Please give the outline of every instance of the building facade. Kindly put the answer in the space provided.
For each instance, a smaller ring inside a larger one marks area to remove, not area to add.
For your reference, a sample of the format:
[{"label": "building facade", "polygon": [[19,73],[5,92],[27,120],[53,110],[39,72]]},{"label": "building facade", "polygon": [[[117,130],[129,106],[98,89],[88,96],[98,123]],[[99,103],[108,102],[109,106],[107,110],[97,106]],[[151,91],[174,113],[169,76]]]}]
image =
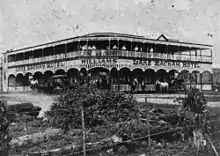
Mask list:
[{"label": "building facade", "polygon": [[10,51],[4,52],[4,64],[3,69],[4,73],[3,86],[3,91],[27,91],[30,89],[29,84],[29,77],[32,77],[42,84],[47,83],[53,75],[66,74],[71,83],[77,83],[82,77],[86,80],[98,80],[103,76],[114,89],[122,91],[130,91],[134,80],[137,81],[138,90],[147,92],[155,90],[155,84],[157,81],[162,82],[169,82],[169,85],[176,76],[180,79],[182,83],[199,88],[203,90],[212,90],[212,45],[197,44],[182,42],[175,40],[169,40],[163,34],[157,39],[150,39],[140,36],[115,33],[93,33],[85,35],[31,47]]},{"label": "building facade", "polygon": [[214,88],[212,89],[217,88],[219,89],[220,87],[220,68],[219,67],[217,68],[215,67],[211,70],[213,70],[213,86]]}]

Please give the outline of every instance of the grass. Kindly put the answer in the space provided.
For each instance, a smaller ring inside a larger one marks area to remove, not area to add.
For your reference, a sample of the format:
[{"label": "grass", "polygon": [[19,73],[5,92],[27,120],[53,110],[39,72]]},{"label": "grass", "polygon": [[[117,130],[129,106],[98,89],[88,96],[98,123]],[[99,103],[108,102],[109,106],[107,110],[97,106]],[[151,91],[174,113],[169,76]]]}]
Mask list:
[{"label": "grass", "polygon": [[25,115],[26,116],[21,116],[17,118],[14,126],[10,126],[9,128],[10,136],[13,138],[17,138],[21,136],[35,134],[33,133],[43,132],[49,127],[46,122],[42,122],[41,120],[33,118],[33,117]]},{"label": "grass", "polygon": [[[58,148],[75,143],[81,146],[82,142],[81,133],[78,131],[72,131],[66,134],[61,133],[55,136],[50,137],[45,139],[37,144],[28,144],[28,146],[23,147],[19,147],[12,149],[11,154],[13,156],[21,154],[24,154],[24,152],[34,152]],[[17,119],[17,125],[10,127],[10,135],[14,138],[25,135],[39,132],[43,132],[47,129],[51,127],[51,126],[41,120],[37,119],[30,118],[29,116],[22,116]],[[163,155],[167,155],[169,154],[173,155],[178,153],[178,156],[195,155],[195,152],[188,141],[183,142],[179,141],[175,142],[167,143],[164,145],[159,145],[158,142],[153,142],[152,145],[153,148],[151,156]],[[111,149],[115,147],[110,147],[105,149],[97,150],[89,152],[86,154],[93,156],[97,155],[98,152],[103,155],[116,156],[122,155],[137,156],[144,153],[147,154],[150,150],[146,148],[147,146],[147,139],[135,143],[131,145],[135,147],[133,151],[128,151],[128,149],[122,145],[112,152],[107,152],[108,149]],[[215,129],[218,130],[220,129],[220,118],[219,111],[220,113],[220,108],[209,108],[213,116],[216,116],[216,120]],[[165,112],[174,111],[178,108],[174,105],[167,107],[167,105],[155,105],[151,104],[151,108],[159,108],[165,111]],[[220,151],[220,133],[214,134],[211,138],[218,151]],[[199,154],[202,156],[207,156],[211,154],[206,151]],[[95,134],[89,134],[96,138],[100,138],[102,137]],[[184,149],[185,147],[185,151],[181,151]]]},{"label": "grass", "polygon": [[[18,147],[11,150],[11,155],[17,155],[21,154],[25,152],[33,152],[52,149],[59,148],[69,144],[76,143],[81,146],[82,142],[82,134],[78,131],[72,131],[66,134],[61,133],[58,135],[46,138],[42,141],[37,144],[30,144],[25,147]],[[33,118],[29,116],[20,116],[17,120],[15,126],[10,126],[10,136],[13,138],[17,138],[20,136],[32,134],[40,132],[44,132],[47,129],[52,127],[48,122]],[[159,147],[158,142],[151,143],[153,144],[152,156],[163,155],[171,155],[178,154],[178,156],[195,155],[195,152],[188,141],[185,142],[177,141],[178,142],[168,143]],[[108,149],[115,148],[111,147],[105,149],[97,150],[89,152],[88,155],[94,156],[98,155],[97,153],[104,155],[110,155],[114,156],[121,155],[137,156],[143,153],[148,153],[150,149],[147,149],[147,139],[139,142],[136,142],[134,151],[130,151],[123,145],[116,150],[112,152],[107,152]],[[176,111],[180,107],[176,105],[158,104],[154,104],[150,103],[150,108],[158,108],[162,110],[167,113],[171,111]],[[211,114],[215,119],[215,131],[220,130],[220,108],[218,107],[213,108],[209,107]],[[220,152],[220,133],[215,133],[211,138],[218,151]],[[207,101],[220,101],[220,97],[216,96],[216,97],[210,96],[212,95],[207,95]],[[204,153],[200,153],[200,156],[207,156],[211,154],[206,151],[202,152]],[[90,135],[100,139],[103,136],[98,136],[95,134],[90,134]],[[145,104],[141,103],[144,109],[146,109]],[[182,150],[185,149],[185,151]]]}]

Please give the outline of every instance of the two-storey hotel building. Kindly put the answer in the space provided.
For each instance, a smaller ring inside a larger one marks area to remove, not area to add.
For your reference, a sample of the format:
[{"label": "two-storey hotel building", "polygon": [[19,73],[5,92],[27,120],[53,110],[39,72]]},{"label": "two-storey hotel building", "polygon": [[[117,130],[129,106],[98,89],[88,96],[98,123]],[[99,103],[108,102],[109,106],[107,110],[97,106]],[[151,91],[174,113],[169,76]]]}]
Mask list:
[{"label": "two-storey hotel building", "polygon": [[[212,90],[212,51],[213,47],[210,45],[182,42],[177,40],[171,40],[162,35],[155,39],[151,39],[140,36],[116,33],[105,33],[94,33],[58,41],[35,46],[16,50],[8,51],[4,53],[3,72],[3,91],[30,91],[29,82],[30,75],[40,83],[45,83],[54,75],[66,74],[71,83],[76,83],[80,77],[84,77],[86,79],[98,79],[101,75],[106,77],[111,84],[111,86],[117,90],[124,91],[129,91],[131,88],[131,83],[133,79],[137,79],[140,84],[145,84],[144,86],[144,91],[155,91],[155,81],[168,82],[177,74],[187,83],[188,82],[193,86],[203,90]],[[143,89],[140,85],[139,91],[143,90]]]}]

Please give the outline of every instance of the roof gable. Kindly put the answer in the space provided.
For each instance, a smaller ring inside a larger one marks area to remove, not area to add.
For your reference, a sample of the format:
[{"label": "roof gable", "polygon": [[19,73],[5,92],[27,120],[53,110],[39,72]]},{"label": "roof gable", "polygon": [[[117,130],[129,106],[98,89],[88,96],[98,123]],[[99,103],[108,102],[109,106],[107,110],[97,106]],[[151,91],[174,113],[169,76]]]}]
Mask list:
[{"label": "roof gable", "polygon": [[164,36],[166,35],[161,34],[157,39],[157,40],[164,41],[168,41],[168,39]]}]

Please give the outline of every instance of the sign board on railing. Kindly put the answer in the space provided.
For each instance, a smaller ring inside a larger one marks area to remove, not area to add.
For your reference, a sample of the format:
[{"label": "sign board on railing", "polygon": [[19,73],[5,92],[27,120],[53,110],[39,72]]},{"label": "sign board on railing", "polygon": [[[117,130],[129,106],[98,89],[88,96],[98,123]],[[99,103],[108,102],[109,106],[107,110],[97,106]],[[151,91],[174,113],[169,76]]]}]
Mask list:
[{"label": "sign board on railing", "polygon": [[10,69],[15,69],[16,72],[20,72],[20,71],[24,72],[28,71],[45,70],[56,70],[60,68],[61,69],[80,68],[84,68],[89,69],[97,67],[103,67],[109,69],[116,67],[117,68],[125,67],[133,69],[136,68],[144,68],[142,69],[152,68],[159,69],[157,68],[166,69],[164,68],[168,69],[170,68],[175,69],[179,69],[183,70],[184,69],[188,70],[193,69],[200,69],[202,65],[202,68],[209,68],[210,65],[197,62],[182,61],[176,60],[164,60],[144,59],[123,59],[111,58],[109,59],[82,59],[66,61],[52,62],[47,62],[35,64],[31,64],[19,66]]}]

